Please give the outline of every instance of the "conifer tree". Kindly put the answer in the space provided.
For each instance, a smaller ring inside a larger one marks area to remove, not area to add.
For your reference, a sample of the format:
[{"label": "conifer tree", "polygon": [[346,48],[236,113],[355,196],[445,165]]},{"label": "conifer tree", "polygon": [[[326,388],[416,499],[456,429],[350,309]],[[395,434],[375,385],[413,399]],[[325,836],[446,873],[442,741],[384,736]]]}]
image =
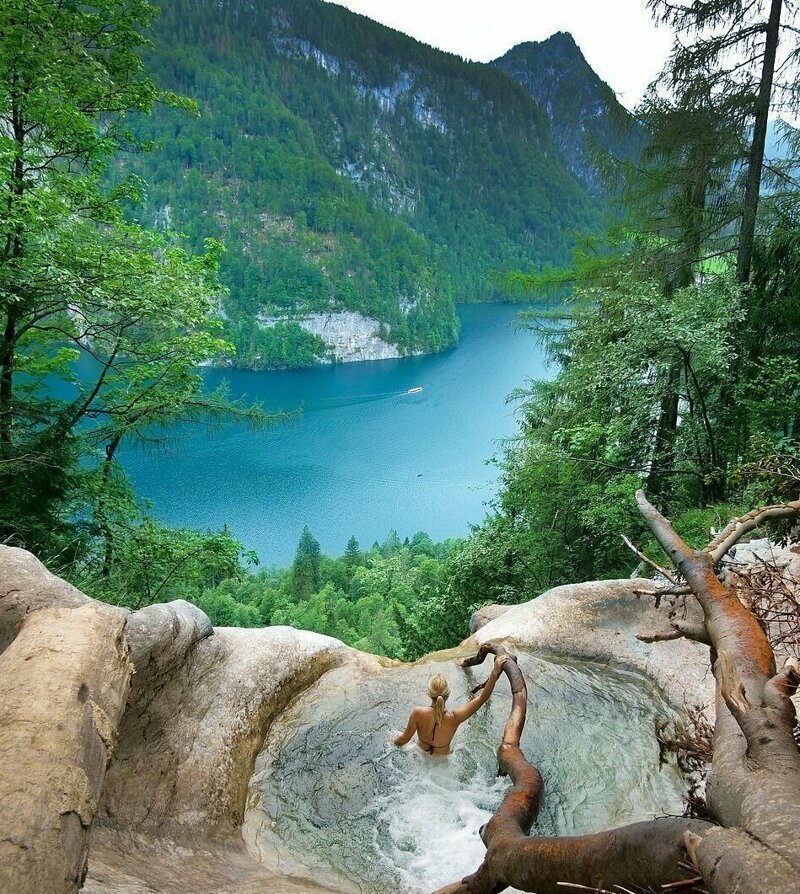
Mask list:
[{"label": "conifer tree", "polygon": [[349,566],[353,567],[359,563],[361,559],[361,552],[359,543],[355,536],[351,536],[347,544],[344,555],[345,561]]},{"label": "conifer tree", "polygon": [[305,526],[300,537],[292,568],[292,590],[295,599],[299,601],[307,598],[319,591],[321,584],[321,550],[320,545],[307,526]]},{"label": "conifer tree", "polygon": [[750,278],[763,171],[767,128],[770,114],[796,112],[800,98],[797,87],[798,34],[795,4],[779,0],[702,0],[684,5],[667,0],[650,0],[649,5],[658,18],[668,23],[676,30],[677,39],[663,79],[664,86],[681,94],[690,105],[699,97],[713,96],[729,118],[735,118],[748,135],[748,147],[742,162],[744,177],[740,186],[738,243],[736,247],[737,280],[746,284]]}]

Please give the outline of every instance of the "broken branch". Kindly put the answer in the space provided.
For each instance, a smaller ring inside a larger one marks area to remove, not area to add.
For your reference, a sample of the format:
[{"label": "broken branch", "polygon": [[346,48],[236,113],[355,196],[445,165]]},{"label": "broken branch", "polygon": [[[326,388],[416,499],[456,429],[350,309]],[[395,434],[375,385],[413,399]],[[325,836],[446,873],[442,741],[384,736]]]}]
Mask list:
[{"label": "broken branch", "polygon": [[716,566],[726,554],[741,538],[767,521],[792,517],[800,514],[800,499],[789,503],[766,506],[755,509],[743,516],[731,520],[728,524],[708,545],[705,550],[709,555]]},{"label": "broken branch", "polygon": [[673,584],[677,583],[672,574],[637,548],[627,536],[623,534],[622,538],[627,547],[643,562],[648,565],[668,580]]}]

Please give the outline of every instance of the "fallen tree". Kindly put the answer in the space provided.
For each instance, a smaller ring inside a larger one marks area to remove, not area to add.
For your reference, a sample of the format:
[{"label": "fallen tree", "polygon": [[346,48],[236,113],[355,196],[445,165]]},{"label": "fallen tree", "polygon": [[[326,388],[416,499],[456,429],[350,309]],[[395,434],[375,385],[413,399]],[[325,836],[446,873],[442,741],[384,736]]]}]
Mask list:
[{"label": "fallen tree", "polygon": [[[703,551],[690,548],[639,490],[636,496],[641,513],[678,573],[663,593],[691,591],[703,613],[699,621],[674,620],[674,634],[708,644],[716,686],[716,716],[713,757],[707,785],[707,809],[714,822],[670,816],[581,837],[528,837],[541,803],[544,789],[540,772],[528,762],[520,748],[528,697],[523,676],[513,660],[503,665],[513,693],[511,710],[498,751],[498,772],[511,778],[513,785],[493,817],[480,831],[487,849],[484,860],[474,874],[438,890],[435,894],[496,894],[508,887],[545,894],[564,894],[570,890],[627,894],[634,891],[708,891],[715,894],[800,894],[800,849],[796,846],[800,823],[800,752],[792,735],[797,716],[791,698],[800,683],[800,665],[792,658],[778,673],[772,647],[759,621],[717,574],[720,562],[739,539],[769,519],[796,517],[800,512],[800,501],[759,509],[731,522]],[[503,646],[486,643],[463,666],[479,665],[488,653],[509,654]]]}]

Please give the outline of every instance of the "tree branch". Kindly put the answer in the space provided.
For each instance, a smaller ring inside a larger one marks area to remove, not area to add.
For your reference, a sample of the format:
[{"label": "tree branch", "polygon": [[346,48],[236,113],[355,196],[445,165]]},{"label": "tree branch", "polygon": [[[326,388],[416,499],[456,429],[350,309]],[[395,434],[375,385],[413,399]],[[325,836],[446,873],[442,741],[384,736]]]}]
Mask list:
[{"label": "tree branch", "polygon": [[[749,768],[776,771],[780,768],[789,769],[800,777],[800,757],[793,739],[788,712],[791,702],[782,693],[792,686],[796,672],[792,666],[776,676],[772,648],[756,618],[732,591],[717,578],[712,556],[721,555],[745,533],[767,518],[792,516],[798,503],[766,507],[733,520],[712,544],[712,552],[694,550],[679,537],[670,524],[647,500],[641,490],[636,496],[639,507],[648,525],[689,585],[702,608],[709,644],[715,657],[713,671],[717,682],[718,710],[724,705],[735,720],[737,728],[744,737]],[[717,739],[737,749],[737,732],[724,722],[720,725],[718,716]],[[757,837],[774,835],[773,823],[770,819]]]},{"label": "tree branch", "polygon": [[784,504],[779,504],[761,507],[753,510],[745,515],[731,520],[728,524],[708,545],[705,550],[709,555],[716,566],[728,551],[745,535],[770,520],[789,518],[800,515],[800,499]]},{"label": "tree branch", "polygon": [[634,545],[627,536],[623,534],[622,538],[628,548],[643,562],[648,565],[668,580],[673,584],[677,583],[673,575],[668,571],[645,554]]}]

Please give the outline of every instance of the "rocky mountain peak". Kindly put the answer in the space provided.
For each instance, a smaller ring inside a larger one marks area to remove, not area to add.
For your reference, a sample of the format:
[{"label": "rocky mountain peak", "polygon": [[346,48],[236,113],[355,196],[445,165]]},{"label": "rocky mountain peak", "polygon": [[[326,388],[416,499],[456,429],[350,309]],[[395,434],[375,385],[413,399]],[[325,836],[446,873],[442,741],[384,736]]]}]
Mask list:
[{"label": "rocky mountain peak", "polygon": [[567,32],[557,32],[544,40],[520,43],[492,63],[525,88],[549,119],[554,139],[562,162],[589,191],[596,195],[603,192],[595,156],[597,150],[628,158],[637,152],[638,133],[632,117],[618,101],[614,92],[591,67],[571,34]]}]

